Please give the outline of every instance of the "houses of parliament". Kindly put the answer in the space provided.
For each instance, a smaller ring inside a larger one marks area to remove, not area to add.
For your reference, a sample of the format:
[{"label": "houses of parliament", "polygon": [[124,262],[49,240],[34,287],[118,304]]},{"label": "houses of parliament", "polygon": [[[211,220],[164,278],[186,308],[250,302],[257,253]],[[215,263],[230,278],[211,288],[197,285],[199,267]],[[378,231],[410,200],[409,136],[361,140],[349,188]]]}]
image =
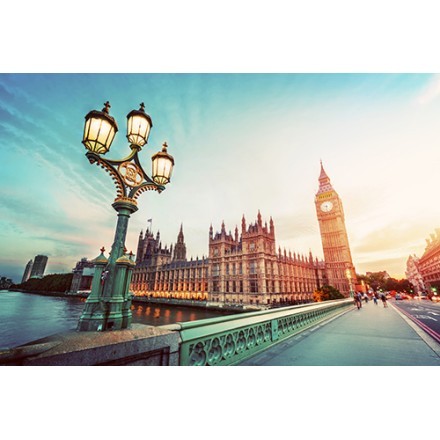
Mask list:
[{"label": "houses of parliament", "polygon": [[311,301],[313,292],[324,285],[331,285],[348,297],[356,283],[356,273],[353,264],[345,224],[345,220],[342,202],[332,185],[321,163],[321,170],[319,178],[319,188],[315,196],[315,204],[324,254],[324,262],[314,258],[311,252],[307,255],[289,252],[276,247],[275,225],[272,218],[264,222],[259,211],[255,220],[249,223],[242,217],[240,230],[236,227],[233,234],[227,231],[223,222],[219,231],[214,232],[212,225],[209,229],[209,252],[207,257],[188,259],[182,224],[174,246],[162,246],[159,231],[155,236],[150,229],[140,233],[138,243],[135,268],[132,275],[131,290],[135,296],[196,300],[237,305],[269,306],[307,302]]}]

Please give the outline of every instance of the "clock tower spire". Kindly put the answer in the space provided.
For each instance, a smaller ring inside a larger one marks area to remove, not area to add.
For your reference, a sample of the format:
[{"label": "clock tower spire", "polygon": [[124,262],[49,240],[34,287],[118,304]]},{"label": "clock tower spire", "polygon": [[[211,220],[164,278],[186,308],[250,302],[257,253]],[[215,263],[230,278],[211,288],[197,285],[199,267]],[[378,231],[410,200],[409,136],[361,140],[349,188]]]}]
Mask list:
[{"label": "clock tower spire", "polygon": [[315,197],[315,203],[320,230],[327,275],[329,284],[339,290],[344,296],[348,297],[356,283],[356,274],[352,259],[348,238],[345,225],[345,218],[341,199],[333,187],[321,161],[321,169],[319,179],[319,188]]}]

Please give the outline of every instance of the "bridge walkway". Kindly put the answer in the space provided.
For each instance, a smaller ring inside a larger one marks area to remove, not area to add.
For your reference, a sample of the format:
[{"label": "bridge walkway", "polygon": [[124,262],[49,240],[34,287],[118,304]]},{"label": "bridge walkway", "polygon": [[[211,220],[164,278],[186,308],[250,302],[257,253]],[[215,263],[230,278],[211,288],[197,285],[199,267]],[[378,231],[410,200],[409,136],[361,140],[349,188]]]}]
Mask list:
[{"label": "bridge walkway", "polygon": [[370,301],[359,310],[355,308],[351,309],[342,315],[290,338],[240,363],[239,366],[440,366],[440,345],[419,328],[392,305],[392,301],[388,301],[388,307],[384,308],[381,302],[377,305]]}]

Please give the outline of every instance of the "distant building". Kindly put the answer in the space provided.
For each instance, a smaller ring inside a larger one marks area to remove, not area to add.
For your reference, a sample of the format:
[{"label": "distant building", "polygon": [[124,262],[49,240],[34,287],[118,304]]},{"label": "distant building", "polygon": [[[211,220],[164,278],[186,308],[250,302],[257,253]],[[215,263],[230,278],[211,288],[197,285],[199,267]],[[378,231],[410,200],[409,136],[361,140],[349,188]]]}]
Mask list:
[{"label": "distant building", "polygon": [[440,293],[440,229],[436,229],[434,234],[430,234],[430,237],[426,239],[426,246],[424,254],[420,258],[418,262],[419,270],[424,282],[426,289]]},{"label": "distant building", "polygon": [[406,265],[406,269],[405,273],[408,280],[414,288],[415,293],[419,294],[425,291],[426,288],[423,279],[422,275],[419,268],[419,258],[415,255],[410,255],[407,261]]},{"label": "distant building", "polygon": [[33,261],[32,259],[27,263],[22,279],[22,283],[26,282],[30,277],[33,265]]},{"label": "distant building", "polygon": [[12,279],[4,277],[0,277],[0,290],[4,290],[9,289],[9,287],[13,284]]},{"label": "distant building", "polygon": [[43,255],[37,255],[35,257],[30,276],[30,278],[43,278],[48,259],[48,257]]},{"label": "distant building", "polygon": [[69,293],[77,293],[81,291],[90,291],[94,273],[94,265],[92,261],[87,260],[87,258],[82,258],[76,265],[72,271],[73,275],[72,281]]}]

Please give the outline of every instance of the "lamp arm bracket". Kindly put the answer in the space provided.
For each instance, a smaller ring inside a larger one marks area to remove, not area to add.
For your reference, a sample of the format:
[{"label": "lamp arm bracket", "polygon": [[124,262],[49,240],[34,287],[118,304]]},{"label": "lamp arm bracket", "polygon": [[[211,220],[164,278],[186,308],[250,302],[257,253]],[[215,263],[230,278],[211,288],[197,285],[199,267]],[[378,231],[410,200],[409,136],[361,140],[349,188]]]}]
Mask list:
[{"label": "lamp arm bracket", "polygon": [[154,190],[159,192],[157,193],[161,193],[165,188],[164,186],[156,184],[156,183],[152,181],[148,178],[148,180],[147,180],[140,185],[132,189],[129,194],[128,197],[136,201],[140,194],[144,192],[150,190]]},{"label": "lamp arm bracket", "polygon": [[87,152],[86,155],[88,159],[91,164],[95,163],[102,168],[108,173],[109,173],[111,177],[115,184],[117,193],[117,198],[125,197],[126,193],[126,186],[123,181],[117,169],[115,169],[113,165],[118,164],[124,161],[113,161],[105,159],[95,153],[91,152]]}]

